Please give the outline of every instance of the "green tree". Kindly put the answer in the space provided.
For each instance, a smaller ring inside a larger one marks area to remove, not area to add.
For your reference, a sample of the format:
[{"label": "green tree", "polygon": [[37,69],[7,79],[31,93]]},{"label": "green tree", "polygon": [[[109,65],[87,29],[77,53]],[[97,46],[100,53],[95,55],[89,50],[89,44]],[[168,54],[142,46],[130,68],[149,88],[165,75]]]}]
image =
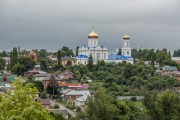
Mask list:
[{"label": "green tree", "polygon": [[73,50],[68,48],[69,47],[63,46],[61,50],[61,54],[63,57],[66,56],[74,56]]},{"label": "green tree", "polygon": [[180,57],[180,49],[176,50],[175,50],[173,54],[173,57]]},{"label": "green tree", "polygon": [[78,47],[77,45],[76,50],[76,56],[78,56],[79,45]]},{"label": "green tree", "polygon": [[48,120],[52,119],[49,115],[46,109],[42,106],[41,102],[35,100],[37,90],[32,83],[29,83],[24,86],[23,86],[20,77],[13,82],[14,89],[13,93],[12,91],[9,91],[5,94],[0,94],[0,110],[1,108],[0,119],[3,120],[37,120],[39,119]]},{"label": "green tree", "polygon": [[40,62],[41,69],[46,71],[48,66],[47,64],[48,64],[46,59],[41,59]]},{"label": "green tree", "polygon": [[4,69],[6,65],[5,60],[4,59],[0,57],[0,70],[4,70]]},{"label": "green tree", "polygon": [[48,94],[54,95],[59,93],[58,90],[58,84],[56,80],[54,75],[52,74],[51,73],[50,82],[48,83],[48,87],[47,85],[46,90]]},{"label": "green tree", "polygon": [[17,75],[24,75],[25,68],[24,65],[18,63],[14,65],[11,69],[12,73],[16,74]]},{"label": "green tree", "polygon": [[149,92],[145,94],[145,99],[144,97],[143,103],[149,112],[149,113],[153,120],[178,120],[180,117],[180,101],[179,94],[175,92],[168,90],[158,93],[156,92]]},{"label": "green tree", "polygon": [[88,66],[89,71],[92,71],[93,67],[93,58],[91,54],[90,55],[88,61],[87,68]]},{"label": "green tree", "polygon": [[91,98],[88,100],[87,105],[86,114],[87,112],[87,118],[89,118],[91,120],[113,120],[117,117],[118,113],[118,111],[117,107],[113,104],[113,100],[112,97],[108,96],[108,95],[101,91],[100,91],[96,93],[95,99]]},{"label": "green tree", "polygon": [[39,49],[41,50],[35,52],[39,52],[37,54],[38,57],[38,61],[39,63],[42,59],[46,59],[47,57],[47,50],[45,49]]},{"label": "green tree", "polygon": [[0,57],[8,57],[8,55],[6,51],[4,49],[3,52],[0,53]]},{"label": "green tree", "polygon": [[60,69],[61,65],[61,59],[62,57],[61,50],[58,50],[57,54],[58,66]]},{"label": "green tree", "polygon": [[121,48],[119,48],[117,55],[121,55]]},{"label": "green tree", "polygon": [[24,67],[24,72],[26,72],[34,67],[35,63],[36,65],[35,61],[30,58],[31,57],[26,56],[22,56],[18,58],[18,61],[20,65],[21,63]]},{"label": "green tree", "polygon": [[16,63],[17,65],[18,59],[18,57],[17,48],[13,48],[13,49],[10,54],[10,66],[13,67]]}]

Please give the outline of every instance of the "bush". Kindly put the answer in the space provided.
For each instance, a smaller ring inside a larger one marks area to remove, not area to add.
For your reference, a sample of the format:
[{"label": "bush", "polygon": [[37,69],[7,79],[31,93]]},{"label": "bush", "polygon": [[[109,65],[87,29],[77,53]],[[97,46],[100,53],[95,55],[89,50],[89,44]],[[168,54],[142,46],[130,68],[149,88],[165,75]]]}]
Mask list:
[{"label": "bush", "polygon": [[57,104],[55,104],[53,108],[55,109],[59,109],[59,105]]},{"label": "bush", "polygon": [[132,98],[131,96],[131,101],[137,101],[137,99],[134,95]]}]

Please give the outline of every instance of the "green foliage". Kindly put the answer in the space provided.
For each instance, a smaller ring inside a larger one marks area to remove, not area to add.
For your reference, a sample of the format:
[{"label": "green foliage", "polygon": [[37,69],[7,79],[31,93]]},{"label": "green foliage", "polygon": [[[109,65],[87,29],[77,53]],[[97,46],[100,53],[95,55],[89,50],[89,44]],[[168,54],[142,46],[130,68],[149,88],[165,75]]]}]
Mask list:
[{"label": "green foliage", "polygon": [[42,70],[46,71],[48,67],[47,60],[45,59],[41,59],[40,61],[40,65]]},{"label": "green foliage", "polygon": [[97,92],[95,98],[96,99],[91,98],[88,100],[87,105],[87,109],[86,114],[87,112],[87,118],[91,120],[114,120],[118,114],[118,109],[112,104],[113,100],[110,96],[107,95],[103,92]]},{"label": "green foliage", "polygon": [[55,79],[54,75],[52,74],[50,78],[50,82],[49,82],[47,87],[46,88],[46,92],[49,94],[54,95],[59,94],[58,89],[58,84],[56,80]]},{"label": "green foliage", "polygon": [[24,65],[18,63],[14,65],[11,69],[12,73],[16,74],[17,75],[24,75],[25,69]]},{"label": "green foliage", "polygon": [[63,57],[66,56],[72,56],[73,58],[74,55],[73,50],[65,46],[63,46],[61,50],[61,54]]},{"label": "green foliage", "polygon": [[39,51],[35,51],[38,53],[36,53],[38,57],[38,61],[42,61],[40,60],[48,58],[47,57],[47,50],[45,49],[40,49]]},{"label": "green foliage", "polygon": [[6,94],[0,94],[0,107],[1,111],[0,118],[2,120],[28,120],[37,119],[50,120],[51,118],[48,114],[47,110],[42,106],[40,102],[33,100],[35,99],[37,90],[32,83],[29,83],[24,86],[23,86],[20,77],[13,82],[14,90],[14,92],[8,91],[8,93]]},{"label": "green foliage", "polygon": [[169,90],[165,90],[167,91],[159,92],[160,93],[153,91],[154,92],[149,92],[145,93],[145,98],[143,102],[143,103],[146,107],[148,109],[149,113],[152,118],[152,119],[161,120],[178,120],[180,117],[180,100],[179,93],[174,92]]},{"label": "green foliage", "polygon": [[93,67],[93,58],[91,54],[90,55],[88,60],[88,64],[87,64],[89,71],[92,71]]},{"label": "green foliage", "polygon": [[8,57],[8,53],[4,50],[1,52],[0,53],[0,57]]},{"label": "green foliage", "polygon": [[78,56],[79,45],[78,47],[77,45],[76,50],[76,56]]},{"label": "green foliage", "polygon": [[61,50],[58,50],[57,55],[58,64],[58,68],[62,67],[61,66],[61,59],[62,57]]},{"label": "green foliage", "polygon": [[59,109],[59,105],[57,104],[56,104],[52,107],[55,109]]},{"label": "green foliage", "polygon": [[23,65],[24,67],[24,72],[28,72],[27,71],[32,69],[36,63],[35,62],[34,60],[29,57],[25,56],[20,56],[18,59],[18,63]]},{"label": "green foliage", "polygon": [[0,70],[4,70],[4,69],[6,65],[5,60],[4,59],[0,57]]},{"label": "green foliage", "polygon": [[24,75],[24,73],[33,68],[36,63],[34,62],[36,61],[34,61],[30,58],[26,56],[20,56],[18,59],[18,63],[15,64],[11,67],[11,71],[15,74],[20,75]]},{"label": "green foliage", "polygon": [[16,63],[17,65],[18,59],[18,57],[17,48],[13,48],[13,49],[10,53],[10,67],[13,67]]},{"label": "green foliage", "polygon": [[66,120],[63,116],[62,114],[55,114],[51,112],[50,111],[50,115],[53,119],[54,120]]},{"label": "green foliage", "polygon": [[175,50],[173,54],[173,57],[180,57],[180,49],[176,50]]},{"label": "green foliage", "polygon": [[119,48],[117,55],[121,55],[122,53],[121,52],[121,48]]}]

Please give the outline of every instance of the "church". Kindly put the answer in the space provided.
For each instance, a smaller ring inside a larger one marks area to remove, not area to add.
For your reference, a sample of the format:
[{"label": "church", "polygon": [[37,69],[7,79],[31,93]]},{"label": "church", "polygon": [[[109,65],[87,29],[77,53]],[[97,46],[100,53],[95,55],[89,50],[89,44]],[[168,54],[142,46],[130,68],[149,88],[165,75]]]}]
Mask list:
[{"label": "church", "polygon": [[83,46],[79,48],[78,52],[78,56],[76,56],[77,64],[86,64],[88,63],[88,59],[90,55],[92,55],[94,62],[95,65],[97,62],[98,61],[104,61],[108,63],[120,63],[124,61],[128,62],[133,64],[133,58],[131,56],[131,51],[130,38],[126,33],[123,37],[123,46],[121,48],[121,55],[117,55],[109,54],[108,48],[102,45],[99,45],[99,43],[98,34],[94,31],[93,31],[88,34],[88,44]]}]

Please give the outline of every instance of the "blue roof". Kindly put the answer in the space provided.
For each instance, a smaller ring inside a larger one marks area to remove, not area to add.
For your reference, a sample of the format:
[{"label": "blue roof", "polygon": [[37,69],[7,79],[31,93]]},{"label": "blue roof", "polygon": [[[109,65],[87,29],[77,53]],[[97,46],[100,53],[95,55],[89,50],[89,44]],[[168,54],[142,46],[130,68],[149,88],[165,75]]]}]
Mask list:
[{"label": "blue roof", "polygon": [[108,55],[109,60],[129,60],[127,59],[132,57],[131,56],[127,56],[119,55]]},{"label": "blue roof", "polygon": [[86,55],[80,55],[76,56],[76,58],[88,58],[88,56]]}]

